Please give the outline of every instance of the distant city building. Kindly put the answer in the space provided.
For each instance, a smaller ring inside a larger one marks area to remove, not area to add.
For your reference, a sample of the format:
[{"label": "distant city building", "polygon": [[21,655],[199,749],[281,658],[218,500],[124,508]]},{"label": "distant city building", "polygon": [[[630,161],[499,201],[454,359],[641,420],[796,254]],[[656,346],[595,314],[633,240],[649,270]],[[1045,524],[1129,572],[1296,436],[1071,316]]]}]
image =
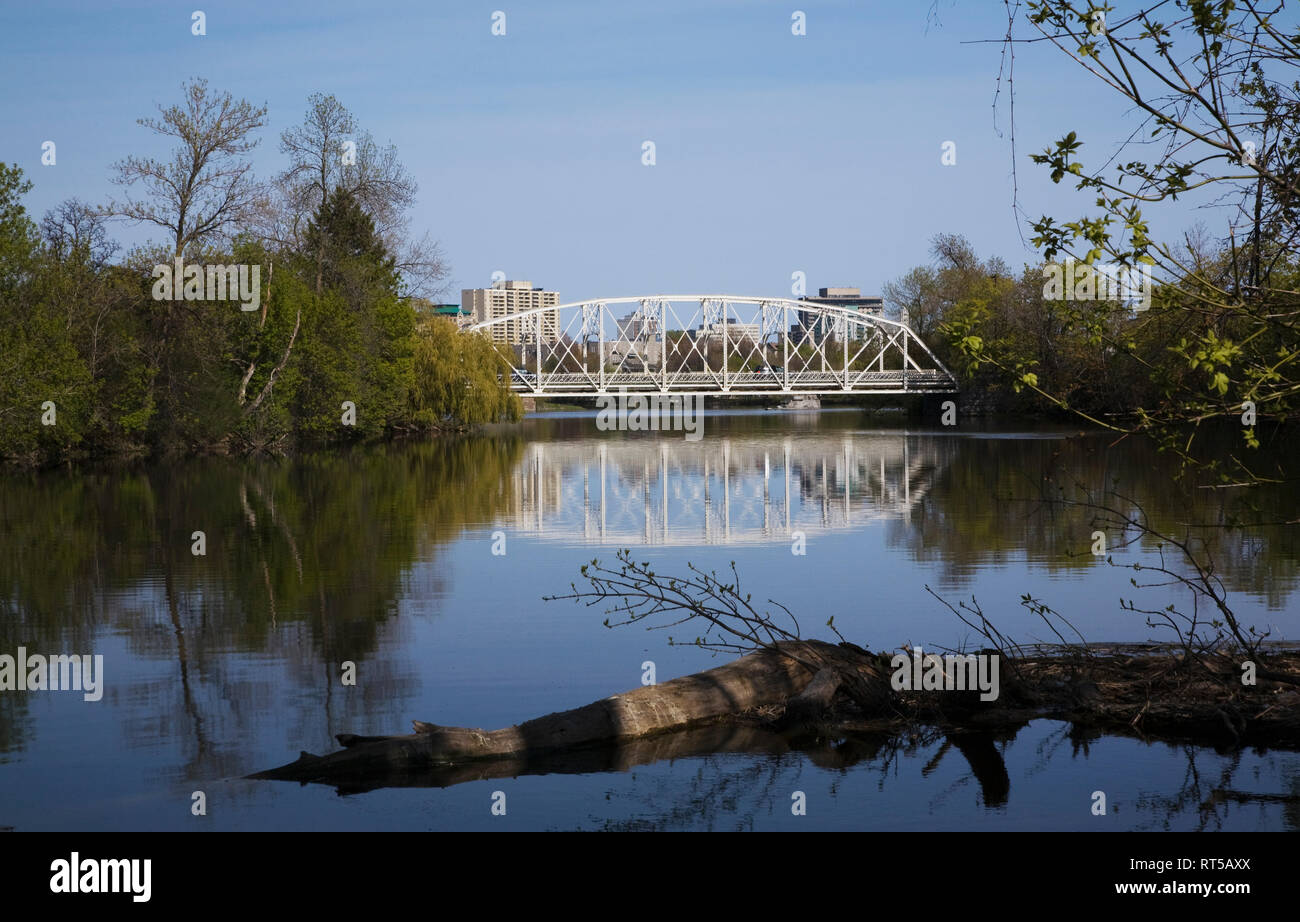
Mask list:
[{"label": "distant city building", "polygon": [[626,368],[642,368],[659,363],[661,346],[658,340],[659,328],[659,317],[655,315],[642,316],[641,311],[635,311],[622,318],[614,320],[618,332],[617,339],[609,344],[609,357],[612,362]]},{"label": "distant city building", "polygon": [[748,339],[755,343],[760,342],[762,330],[761,324],[729,322],[725,324],[719,323],[700,323],[695,332],[695,337],[697,341],[704,339],[721,339],[724,334],[724,326],[728,341],[732,343],[738,342],[743,339]]},{"label": "distant city building", "polygon": [[[503,282],[500,287],[462,290],[461,310],[469,312],[474,323],[479,323],[537,308],[559,305],[558,292],[533,287],[531,281],[511,280]],[[533,320],[525,322],[513,320],[491,326],[488,331],[493,342],[518,345],[535,341],[535,328]],[[541,337],[543,343],[554,343],[558,340],[559,311],[546,311],[542,313]]]},{"label": "distant city building", "polygon": [[[825,287],[818,289],[818,296],[805,296],[799,300],[806,302],[841,307],[878,317],[883,316],[883,298],[878,296],[862,296],[858,287]],[[800,311],[798,319],[791,326],[790,335],[800,340],[810,331],[812,341],[819,343],[836,336],[837,326],[830,317],[813,311]],[[860,332],[855,334],[855,338],[862,336]]]},{"label": "distant city building", "polygon": [[642,316],[640,311],[636,311],[615,322],[620,339],[633,340],[644,337],[649,337],[657,335],[659,331],[659,317],[655,315]]}]

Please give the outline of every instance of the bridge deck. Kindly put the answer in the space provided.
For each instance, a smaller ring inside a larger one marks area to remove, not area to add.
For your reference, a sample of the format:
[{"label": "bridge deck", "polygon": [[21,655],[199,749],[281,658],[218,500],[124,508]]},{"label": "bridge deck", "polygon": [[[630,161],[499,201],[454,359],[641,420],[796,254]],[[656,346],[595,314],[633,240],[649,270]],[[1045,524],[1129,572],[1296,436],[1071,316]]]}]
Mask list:
[{"label": "bridge deck", "polygon": [[680,373],[628,372],[606,373],[603,377],[596,373],[543,373],[539,382],[538,375],[516,371],[512,377],[512,387],[516,392],[546,396],[588,396],[620,391],[678,394],[714,394],[743,393],[759,395],[869,393],[893,394],[914,393],[957,394],[950,376],[938,370],[850,371],[846,375],[842,372],[763,372],[734,372],[724,376],[721,372],[684,372]]}]

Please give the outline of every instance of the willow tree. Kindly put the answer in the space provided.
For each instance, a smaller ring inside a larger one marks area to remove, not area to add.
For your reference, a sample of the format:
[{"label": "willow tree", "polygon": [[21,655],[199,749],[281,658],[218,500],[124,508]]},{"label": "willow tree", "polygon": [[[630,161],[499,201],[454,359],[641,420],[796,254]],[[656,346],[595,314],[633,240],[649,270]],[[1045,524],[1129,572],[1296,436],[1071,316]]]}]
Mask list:
[{"label": "willow tree", "polygon": [[434,316],[423,321],[416,331],[414,353],[414,383],[411,394],[412,405],[419,420],[435,427],[461,428],[499,421],[514,421],[522,417],[522,401],[509,387],[510,367],[496,346],[484,335],[459,331],[450,319]]}]

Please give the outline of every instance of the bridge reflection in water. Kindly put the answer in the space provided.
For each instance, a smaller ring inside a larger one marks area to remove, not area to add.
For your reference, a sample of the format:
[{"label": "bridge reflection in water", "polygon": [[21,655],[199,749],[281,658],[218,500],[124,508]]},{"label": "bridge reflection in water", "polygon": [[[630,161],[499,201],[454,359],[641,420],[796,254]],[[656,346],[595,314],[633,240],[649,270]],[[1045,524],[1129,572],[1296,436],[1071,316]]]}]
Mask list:
[{"label": "bridge reflection in water", "polygon": [[772,439],[707,438],[693,442],[673,438],[535,443],[512,473],[514,509],[497,524],[550,539],[594,544],[639,545],[688,545],[774,542],[789,539],[798,531],[810,535],[864,526],[878,520],[908,520],[911,507],[922,501],[947,462],[952,447],[949,440],[893,432]]}]

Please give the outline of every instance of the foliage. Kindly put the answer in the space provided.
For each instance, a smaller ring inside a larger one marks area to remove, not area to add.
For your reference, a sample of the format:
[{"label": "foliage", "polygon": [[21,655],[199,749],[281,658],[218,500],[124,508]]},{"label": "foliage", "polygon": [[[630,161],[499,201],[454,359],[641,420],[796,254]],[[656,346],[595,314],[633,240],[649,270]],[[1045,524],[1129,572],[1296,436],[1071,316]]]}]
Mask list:
[{"label": "foliage", "polygon": [[506,359],[486,336],[459,331],[450,319],[442,317],[423,318],[416,332],[414,352],[414,377],[410,400],[421,421],[431,425],[463,427],[504,420],[516,422],[522,415],[522,401],[508,386],[510,369]]},{"label": "foliage", "polygon": [[[1143,372],[1152,389],[1114,408],[1124,417],[1107,424],[1122,431],[1146,431],[1192,462],[1192,445],[1206,420],[1240,417],[1243,448],[1259,448],[1258,423],[1294,421],[1300,411],[1300,272],[1296,220],[1300,199],[1300,104],[1300,34],[1276,18],[1282,4],[1232,0],[1197,0],[1172,6],[1157,4],[1111,23],[1099,19],[1099,7],[1062,0],[1041,0],[1027,4],[1033,38],[1006,37],[1012,51],[1018,41],[1049,41],[1143,120],[1115,156],[1088,162],[1085,139],[1072,130],[1031,160],[1049,169],[1053,182],[1068,180],[1093,199],[1097,211],[1063,223],[1046,215],[1033,222],[1033,241],[1048,261],[1070,253],[1089,265],[1106,257],[1124,266],[1153,265],[1161,278],[1149,309],[1123,323],[1097,325],[1096,344]],[[1150,227],[1144,206],[1182,198],[1216,206],[1224,220],[1211,238],[1200,232],[1171,244]],[[1219,477],[1255,483],[1270,476],[1242,454]],[[1016,374],[1016,357],[995,349],[971,349],[971,360]],[[1078,409],[1059,389],[1044,388],[1043,396],[1065,409]],[[1077,303],[1065,313],[1072,324],[1086,323]]]},{"label": "foliage", "polygon": [[[61,305],[43,281],[45,264],[38,236],[19,199],[31,188],[17,167],[0,164],[0,296],[6,308],[0,313],[0,443],[9,455],[34,461],[57,454],[66,445],[78,441],[87,424],[89,373],[60,314]],[[42,424],[52,418],[57,425]]]},{"label": "foliage", "polygon": [[[408,238],[406,216],[416,188],[391,147],[379,147],[333,97],[312,96],[307,122],[281,138],[292,160],[275,193],[255,178],[249,158],[267,111],[196,80],[184,84],[182,101],[139,123],[175,143],[171,152],[156,159],[128,158],[114,166],[113,175],[128,197],[101,207],[65,200],[35,225],[21,203],[31,187],[17,167],[0,167],[0,459],[42,465],[78,456],[282,450],[292,445],[344,443],[433,428],[459,428],[519,416],[523,407],[507,386],[501,356],[485,341],[418,324],[410,290],[447,273],[434,245]],[[180,257],[184,267],[245,267],[245,284],[260,283],[250,309],[199,282],[200,292],[161,296],[154,281]],[[161,228],[166,240],[121,255],[105,223],[116,217]],[[343,159],[337,143],[344,128],[358,140],[356,158]]]}]

